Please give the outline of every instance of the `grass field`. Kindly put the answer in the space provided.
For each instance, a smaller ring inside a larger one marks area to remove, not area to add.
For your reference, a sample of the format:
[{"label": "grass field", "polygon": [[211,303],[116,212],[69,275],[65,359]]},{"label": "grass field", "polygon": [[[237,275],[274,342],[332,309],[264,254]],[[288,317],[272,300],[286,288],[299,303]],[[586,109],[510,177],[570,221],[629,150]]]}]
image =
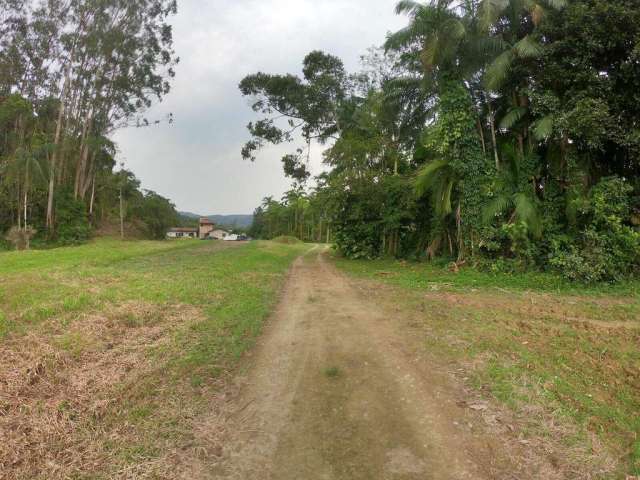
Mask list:
[{"label": "grass field", "polygon": [[216,452],[191,452],[198,429],[193,423],[200,413],[211,409],[220,385],[242,354],[253,344],[277,298],[277,292],[293,259],[310,247],[303,245],[280,245],[262,241],[242,245],[231,242],[128,242],[101,240],[84,246],[43,251],[0,253],[0,462],[1,478],[32,479],[61,478],[85,479],[170,477],[184,459]]},{"label": "grass field", "polygon": [[456,274],[435,266],[384,260],[371,262],[336,259],[337,266],[351,275],[385,285],[395,304],[414,318],[426,349],[444,363],[473,389],[507,407],[523,441],[539,446],[555,444],[560,455],[559,462],[567,461],[568,467],[589,462],[595,478],[625,478],[626,474],[640,475],[640,283],[590,288],[569,284],[555,277],[546,275],[491,275],[465,269]]}]

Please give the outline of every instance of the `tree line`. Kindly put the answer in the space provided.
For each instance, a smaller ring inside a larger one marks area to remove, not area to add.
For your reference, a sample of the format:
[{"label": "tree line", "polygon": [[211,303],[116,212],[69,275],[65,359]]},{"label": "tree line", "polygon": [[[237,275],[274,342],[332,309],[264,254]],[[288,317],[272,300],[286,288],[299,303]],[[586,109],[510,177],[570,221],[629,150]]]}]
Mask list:
[{"label": "tree line", "polygon": [[[243,158],[253,160],[264,144],[292,143],[296,149],[282,159],[284,171],[294,182],[293,190],[280,202],[268,197],[256,211],[256,233],[268,237],[287,232],[316,242],[328,233],[342,254],[358,259],[385,255],[419,258],[449,258],[458,265],[466,263],[493,270],[514,271],[536,269],[560,272],[569,278],[588,282],[621,280],[640,272],[640,5],[624,0],[434,0],[425,2],[405,0],[397,3],[397,13],[408,16],[408,26],[387,36],[383,48],[373,48],[363,56],[361,72],[347,73],[340,58],[316,50],[303,59],[302,75],[255,73],[244,78],[238,87],[261,118],[248,126],[251,138],[242,150]],[[329,171],[319,176],[310,189],[309,154],[313,141],[327,146],[323,159]]]},{"label": "tree line", "polygon": [[139,182],[132,173],[122,168],[116,171],[116,148],[110,137],[117,128],[149,126],[160,121],[149,122],[143,113],[152,103],[167,94],[178,60],[172,48],[172,31],[166,20],[177,11],[176,0],[0,0],[0,233],[10,230],[6,237],[18,246],[28,246],[32,236],[47,242],[67,243],[85,240],[92,229],[113,218],[139,222],[150,236],[161,236],[158,221],[169,224],[177,217],[170,201],[153,192],[141,190]]}]

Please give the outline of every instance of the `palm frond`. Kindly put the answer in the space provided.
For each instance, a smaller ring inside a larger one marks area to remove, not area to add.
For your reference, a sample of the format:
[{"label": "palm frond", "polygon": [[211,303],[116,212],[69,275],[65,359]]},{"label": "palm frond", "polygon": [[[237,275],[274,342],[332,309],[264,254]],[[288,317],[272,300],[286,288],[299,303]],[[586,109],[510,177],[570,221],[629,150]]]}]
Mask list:
[{"label": "palm frond", "polygon": [[513,199],[511,196],[504,194],[500,194],[493,198],[489,203],[485,205],[482,212],[483,216],[483,221],[488,224],[492,222],[496,217],[504,213],[511,208],[513,208]]},{"label": "palm frond", "polygon": [[534,125],[533,130],[534,137],[538,140],[545,140],[549,138],[553,134],[554,120],[553,115],[548,115],[538,120]]},{"label": "palm frond", "polygon": [[528,34],[514,45],[514,49],[517,55],[521,58],[536,58],[540,56],[543,50],[542,46],[535,38]]},{"label": "palm frond", "polygon": [[450,175],[440,175],[440,181],[435,184],[433,190],[433,201],[436,214],[443,218],[452,213],[452,194],[455,182],[453,177]]},{"label": "palm frond", "polygon": [[441,49],[440,46],[441,42],[438,33],[429,36],[426,41],[423,49],[420,55],[420,58],[423,64],[427,69],[437,64],[437,56]]},{"label": "palm frond", "polygon": [[568,5],[568,1],[566,0],[545,0],[545,3],[550,7],[559,10],[563,9]]},{"label": "palm frond", "polygon": [[415,15],[425,6],[420,2],[412,0],[401,0],[396,4],[395,11],[397,15],[404,14]]},{"label": "palm frond", "polygon": [[446,32],[448,37],[454,40],[460,40],[465,36],[466,32],[466,28],[464,24],[457,18],[451,18],[442,23],[442,29]]},{"label": "palm frond", "polygon": [[487,87],[491,90],[498,90],[507,77],[511,67],[514,57],[512,50],[507,50],[497,57],[489,66],[486,71],[484,80]]},{"label": "palm frond", "polygon": [[539,238],[542,233],[542,224],[539,211],[535,200],[529,195],[521,192],[516,194],[514,199],[516,218],[526,224],[529,230],[534,237]]},{"label": "palm frond", "polygon": [[482,37],[477,39],[471,47],[474,47],[477,52],[481,54],[489,54],[496,55],[501,53],[505,51],[510,45],[500,37],[493,36],[491,37]]},{"label": "palm frond", "polygon": [[499,127],[502,129],[509,129],[513,127],[518,122],[528,113],[528,107],[515,107],[510,109],[500,122]]},{"label": "palm frond", "polygon": [[487,30],[490,28],[509,5],[509,0],[483,0],[479,7],[480,17],[480,24],[483,29]]},{"label": "palm frond", "polygon": [[424,196],[434,185],[438,172],[450,165],[446,160],[438,159],[429,163],[419,171],[415,180],[415,191],[418,197]]}]

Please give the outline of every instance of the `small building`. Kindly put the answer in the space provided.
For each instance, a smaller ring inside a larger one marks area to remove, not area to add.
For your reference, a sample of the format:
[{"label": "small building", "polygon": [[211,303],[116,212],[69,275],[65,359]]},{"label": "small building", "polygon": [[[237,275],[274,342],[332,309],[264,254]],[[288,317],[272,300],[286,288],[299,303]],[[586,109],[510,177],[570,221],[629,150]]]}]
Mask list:
[{"label": "small building", "polygon": [[226,231],[221,229],[215,229],[209,233],[209,238],[211,238],[217,240],[223,240],[230,234]]},{"label": "small building", "polygon": [[238,239],[238,235],[234,234],[229,234],[222,240],[229,241],[237,241]]},{"label": "small building", "polygon": [[211,232],[215,230],[215,223],[205,217],[199,219],[198,238],[203,239],[209,237]]},{"label": "small building", "polygon": [[178,227],[170,229],[167,233],[167,238],[197,238],[198,234],[198,229],[194,228],[187,228]]}]

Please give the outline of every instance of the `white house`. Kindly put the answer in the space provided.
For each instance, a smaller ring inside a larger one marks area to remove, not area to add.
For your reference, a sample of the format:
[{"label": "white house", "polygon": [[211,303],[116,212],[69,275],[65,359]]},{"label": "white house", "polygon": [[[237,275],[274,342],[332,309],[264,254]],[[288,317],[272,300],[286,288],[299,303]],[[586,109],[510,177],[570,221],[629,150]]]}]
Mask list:
[{"label": "white house", "polygon": [[221,229],[215,229],[208,234],[209,237],[218,240],[224,240],[229,234],[228,232]]},{"label": "white house", "polygon": [[185,228],[178,227],[170,229],[167,233],[167,238],[198,238],[198,229],[194,228]]},{"label": "white house", "polygon": [[171,228],[167,233],[167,238],[198,238],[203,239],[211,237],[211,233],[215,230],[215,223],[204,217],[199,219],[199,223],[198,228],[189,228],[179,227]]}]

